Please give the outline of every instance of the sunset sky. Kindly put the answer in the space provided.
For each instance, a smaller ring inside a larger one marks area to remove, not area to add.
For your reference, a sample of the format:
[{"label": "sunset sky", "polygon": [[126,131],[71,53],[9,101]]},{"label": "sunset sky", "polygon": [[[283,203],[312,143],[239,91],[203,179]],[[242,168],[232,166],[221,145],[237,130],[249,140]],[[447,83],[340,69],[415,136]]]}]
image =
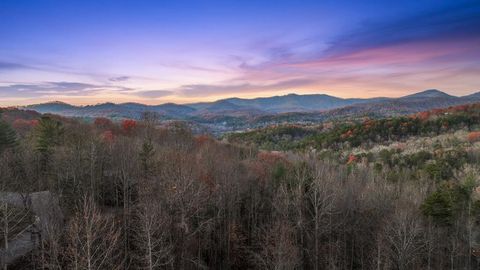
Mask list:
[{"label": "sunset sky", "polygon": [[84,0],[80,1],[52,0],[0,0],[0,106],[29,104],[57,100],[75,104],[93,104],[103,102],[138,102],[152,104],[171,102],[183,103],[212,100],[233,96],[246,98],[294,93],[323,93],[341,97],[399,96],[431,88],[439,89],[453,95],[462,95],[480,91],[480,1],[446,1],[432,0],[396,1],[338,1],[224,0],[220,1],[144,0]]}]

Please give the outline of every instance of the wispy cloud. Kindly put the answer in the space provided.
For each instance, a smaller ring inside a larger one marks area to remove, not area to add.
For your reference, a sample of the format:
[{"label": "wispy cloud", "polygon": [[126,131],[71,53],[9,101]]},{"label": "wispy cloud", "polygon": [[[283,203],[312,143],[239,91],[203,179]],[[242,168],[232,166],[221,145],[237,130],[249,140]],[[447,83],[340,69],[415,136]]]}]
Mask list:
[{"label": "wispy cloud", "polygon": [[447,8],[442,8],[426,13],[419,13],[404,17],[396,20],[388,21],[366,22],[349,32],[343,34],[330,41],[330,48],[323,52],[323,55],[330,56],[368,49],[396,45],[406,43],[432,41],[440,42],[453,40],[476,39],[480,36],[480,4],[477,2],[472,2],[467,4],[463,3],[455,4]]},{"label": "wispy cloud", "polygon": [[[385,90],[400,89],[407,92],[413,81],[417,83],[416,88],[433,82],[425,78],[436,77],[435,73],[444,75],[433,87],[441,87],[446,84],[453,85],[447,81],[449,72],[458,79],[459,72],[469,65],[471,72],[464,72],[463,84],[465,88],[472,85],[472,72],[478,72],[476,60],[480,57],[480,3],[462,3],[428,12],[419,12],[393,20],[390,18],[373,22],[366,22],[351,30],[327,40],[315,37],[311,37],[288,43],[283,42],[269,43],[267,47],[261,47],[263,61],[243,61],[237,60],[241,75],[238,80],[245,81],[290,80],[299,76],[311,81],[310,85],[316,85],[327,89],[342,88],[347,84],[349,89],[363,89],[385,87]],[[437,67],[444,67],[440,72]]]},{"label": "wispy cloud", "polygon": [[124,92],[132,90],[126,87],[106,85],[99,85],[76,82],[43,82],[45,83],[31,84],[13,84],[2,86],[0,86],[0,97],[35,97],[64,96],[88,96],[107,91],[115,91]]},{"label": "wispy cloud", "polygon": [[260,92],[272,90],[295,90],[294,88],[303,86],[308,85],[315,81],[308,79],[293,79],[291,80],[281,81],[273,83],[267,84],[254,84],[250,83],[234,84],[201,84],[185,85],[179,88],[174,90],[179,95],[191,97],[213,96],[223,94],[238,94],[254,92]]},{"label": "wispy cloud", "polygon": [[157,98],[162,97],[169,96],[174,94],[174,92],[169,90],[147,90],[145,91],[139,91],[132,93],[135,95],[140,96],[138,97],[153,98]]},{"label": "wispy cloud", "polygon": [[[291,9],[299,9],[300,18],[283,23],[274,20],[264,25],[265,18],[283,18],[284,14],[267,16],[272,8],[266,9],[241,24],[231,18],[216,18],[215,27],[203,27],[194,31],[197,21],[186,29],[176,23],[174,31],[160,34],[165,27],[151,24],[152,31],[145,31],[145,27],[131,27],[133,37],[125,40],[125,36],[91,35],[92,29],[86,29],[85,37],[99,37],[87,42],[73,38],[84,36],[72,31],[72,39],[44,39],[45,36],[63,36],[50,29],[41,35],[35,27],[26,27],[14,13],[10,13],[21,27],[4,36],[12,38],[23,35],[38,42],[23,44],[21,39],[11,42],[12,46],[0,46],[0,93],[0,97],[21,99],[42,97],[46,99],[67,96],[73,99],[114,101],[118,99],[148,101],[160,98],[164,100],[208,100],[226,96],[250,96],[289,91],[294,92],[311,92],[325,90],[329,93],[347,96],[370,96],[375,93],[396,95],[402,91],[417,90],[423,87],[443,89],[454,86],[459,92],[478,87],[480,71],[480,1],[458,0],[438,3],[413,1],[390,5],[367,1],[361,4],[335,4],[331,14],[318,15],[316,11],[329,10],[331,5],[320,4],[308,9],[301,4],[292,5]],[[124,14],[138,14],[129,10]],[[352,17],[338,16],[352,13]],[[169,12],[165,17],[177,15]],[[148,17],[142,12],[138,12],[144,18]],[[310,11],[316,15],[309,17]]]},{"label": "wispy cloud", "polygon": [[4,62],[0,61],[0,71],[4,70],[8,70],[21,69],[28,68],[28,66],[18,63],[8,62]]},{"label": "wispy cloud", "polygon": [[119,77],[115,77],[109,78],[109,81],[116,82],[121,82],[129,80],[131,78],[128,76],[117,76]]},{"label": "wispy cloud", "polygon": [[[430,43],[430,47],[440,46],[445,42],[454,42],[463,43],[467,40],[480,41],[480,3],[474,3],[453,5],[447,9],[443,8],[427,13],[418,13],[395,20],[387,20],[371,22],[366,22],[351,30],[326,41],[321,38],[311,37],[289,43],[270,44],[270,47],[264,48],[263,57],[267,60],[257,65],[250,65],[242,62],[239,67],[249,70],[270,68],[278,65],[299,64],[308,62],[337,59],[354,54],[377,49],[385,50],[390,47],[396,47],[406,44],[423,44]],[[301,50],[300,47],[307,47],[311,50]],[[409,57],[408,53],[400,56]],[[398,57],[392,53],[390,57]]]}]

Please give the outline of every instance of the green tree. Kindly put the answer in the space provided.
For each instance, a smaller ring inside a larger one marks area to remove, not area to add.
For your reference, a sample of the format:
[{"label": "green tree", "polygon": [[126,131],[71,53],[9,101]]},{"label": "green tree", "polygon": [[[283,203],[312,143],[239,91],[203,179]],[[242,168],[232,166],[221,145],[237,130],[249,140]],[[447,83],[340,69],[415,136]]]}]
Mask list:
[{"label": "green tree", "polygon": [[432,217],[435,222],[441,224],[446,225],[450,225],[453,220],[453,205],[454,203],[451,196],[450,190],[441,189],[434,192],[428,196],[422,205],[422,210],[424,215]]},{"label": "green tree", "polygon": [[15,146],[17,142],[17,138],[16,133],[10,125],[4,121],[0,119],[0,153],[1,153],[7,149]]},{"label": "green tree", "polygon": [[63,134],[64,130],[62,123],[58,121],[54,120],[47,116],[41,118],[36,130],[37,134],[36,146],[36,150],[40,153],[46,155],[50,153],[53,147],[59,143],[60,139]]},{"label": "green tree", "polygon": [[462,211],[465,211],[466,204],[471,198],[473,186],[472,180],[467,179],[466,183],[458,184],[444,183],[434,192],[427,197],[421,206],[424,215],[431,217],[437,224],[446,225],[452,225],[456,219],[460,215]]},{"label": "green tree", "polygon": [[152,170],[152,159],[155,153],[155,151],[152,143],[150,140],[146,140],[142,145],[142,148],[140,154],[140,158],[143,176],[146,177],[149,175]]},{"label": "green tree", "polygon": [[39,171],[40,179],[43,179],[43,181],[39,181],[39,189],[43,188],[41,184],[44,183],[44,184],[48,182],[49,174],[50,169],[49,168],[50,161],[53,151],[53,147],[59,144],[61,137],[64,133],[64,129],[62,123],[58,121],[54,120],[47,116],[43,116],[39,122],[36,128],[36,142],[35,149],[39,155]]}]

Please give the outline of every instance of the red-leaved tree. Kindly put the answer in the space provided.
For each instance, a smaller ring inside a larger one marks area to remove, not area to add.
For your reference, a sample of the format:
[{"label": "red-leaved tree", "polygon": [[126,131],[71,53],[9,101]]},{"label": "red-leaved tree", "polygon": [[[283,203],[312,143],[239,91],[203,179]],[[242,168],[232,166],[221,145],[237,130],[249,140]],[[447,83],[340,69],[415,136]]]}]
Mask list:
[{"label": "red-leaved tree", "polygon": [[127,119],[122,121],[122,127],[123,131],[127,133],[128,134],[132,132],[136,127],[137,126],[137,122],[134,120]]}]

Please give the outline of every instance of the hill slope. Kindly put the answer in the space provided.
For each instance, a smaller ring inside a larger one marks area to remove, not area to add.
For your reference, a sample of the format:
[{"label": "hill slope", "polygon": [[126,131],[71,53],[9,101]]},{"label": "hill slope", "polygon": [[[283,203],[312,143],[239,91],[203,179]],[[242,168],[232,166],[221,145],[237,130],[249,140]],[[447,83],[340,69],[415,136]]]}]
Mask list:
[{"label": "hill slope", "polygon": [[157,112],[165,119],[191,120],[203,124],[209,125],[214,130],[239,130],[287,122],[314,123],[335,119],[361,118],[365,116],[372,117],[387,117],[403,115],[439,108],[471,103],[480,102],[480,93],[459,97],[450,95],[435,89],[431,89],[422,92],[398,98],[345,99],[322,94],[306,95],[289,94],[289,95],[250,99],[232,98],[215,101],[180,105],[180,104],[169,103],[153,106],[136,103],[125,103],[121,104],[107,103],[85,106],[75,106],[59,102],[48,103],[26,106],[25,109],[33,110],[43,113],[52,113],[66,116],[83,117],[94,117],[127,118],[140,119],[143,112],[150,111]]}]

